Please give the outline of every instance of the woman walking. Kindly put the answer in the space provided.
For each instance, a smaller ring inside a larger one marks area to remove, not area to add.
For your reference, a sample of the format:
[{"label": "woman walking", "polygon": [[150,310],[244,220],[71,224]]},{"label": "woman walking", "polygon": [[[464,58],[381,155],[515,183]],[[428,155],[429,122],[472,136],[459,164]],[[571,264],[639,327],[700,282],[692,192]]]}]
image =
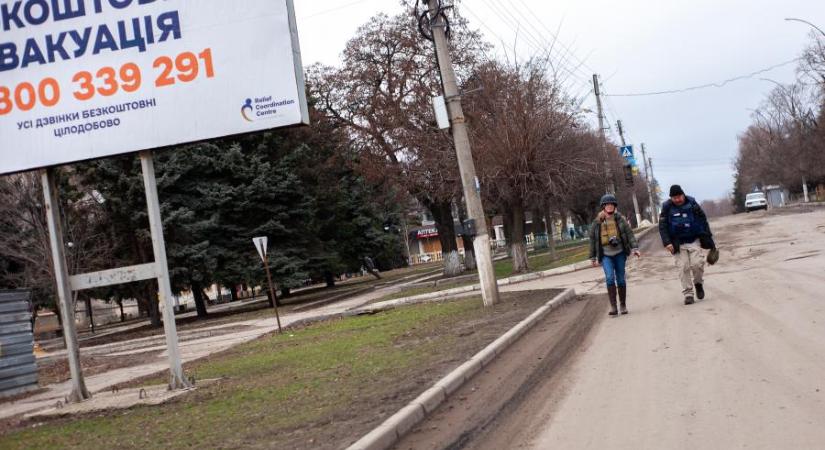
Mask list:
[{"label": "woman walking", "polygon": [[631,227],[626,219],[617,210],[618,202],[615,196],[611,194],[606,194],[600,200],[600,211],[590,230],[590,258],[593,266],[602,265],[605,275],[611,309],[609,313],[610,316],[616,316],[620,313],[617,309],[617,295],[621,314],[628,314],[626,303],[627,293],[625,270],[627,258],[631,254],[641,257],[637,241]]}]

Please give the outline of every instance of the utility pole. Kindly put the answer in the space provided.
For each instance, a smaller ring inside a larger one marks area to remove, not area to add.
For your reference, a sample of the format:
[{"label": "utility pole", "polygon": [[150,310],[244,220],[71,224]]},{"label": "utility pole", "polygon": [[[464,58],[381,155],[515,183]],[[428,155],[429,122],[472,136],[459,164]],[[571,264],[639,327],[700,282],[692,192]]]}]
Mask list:
[{"label": "utility pole", "polygon": [[[638,202],[633,181],[633,175],[631,171],[630,185],[631,189],[635,215],[636,219],[636,227],[640,226],[641,222],[641,214],[640,214]],[[621,141],[623,147],[627,145],[624,136],[624,132],[621,120],[617,120],[617,125],[618,131],[620,135]],[[632,166],[631,169],[632,172]]]},{"label": "utility pole", "polygon": [[476,175],[465,118],[463,112],[459,90],[450,54],[446,27],[447,23],[440,0],[425,0],[429,14],[429,25],[436,52],[441,75],[445,98],[449,115],[468,214],[471,220],[475,222],[476,233],[473,241],[484,306],[490,306],[498,302],[499,294],[492,262],[492,254],[486,219],[480,196],[480,183]]},{"label": "utility pole", "polygon": [[597,104],[597,110],[599,126],[599,132],[604,152],[604,165],[606,181],[606,193],[615,193],[615,186],[613,182],[613,179],[610,168],[607,140],[606,142],[604,121],[605,119],[601,97],[600,86],[597,74],[593,74],[593,79],[594,91]]},{"label": "utility pole", "polygon": [[646,147],[644,143],[641,143],[641,148],[644,166],[645,167],[646,185],[648,193],[649,198],[650,212],[651,223],[656,224],[658,219],[656,209],[656,205],[654,201],[653,188],[653,181],[652,177],[651,172],[648,165],[648,160],[646,154]]},{"label": "utility pole", "polygon": [[[648,166],[650,171],[650,175],[651,185],[654,179],[655,181],[655,176],[653,172],[653,167],[652,158],[648,158],[647,161]],[[654,205],[654,211],[656,216],[656,220],[658,223],[660,212],[660,207],[659,203]]]}]

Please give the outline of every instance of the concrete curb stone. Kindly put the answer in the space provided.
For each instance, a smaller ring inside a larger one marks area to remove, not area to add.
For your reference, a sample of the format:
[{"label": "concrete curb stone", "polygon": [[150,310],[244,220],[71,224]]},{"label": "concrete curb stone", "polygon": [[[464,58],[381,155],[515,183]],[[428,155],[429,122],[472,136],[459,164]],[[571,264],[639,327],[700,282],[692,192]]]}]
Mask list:
[{"label": "concrete curb stone", "polygon": [[347,450],[386,450],[396,443],[400,438],[432,412],[453,393],[483,368],[488,365],[500,354],[515,342],[537,322],[559,306],[572,300],[576,295],[574,289],[570,288],[559,294],[479,352],[428,389],[377,427],[350,446]]}]

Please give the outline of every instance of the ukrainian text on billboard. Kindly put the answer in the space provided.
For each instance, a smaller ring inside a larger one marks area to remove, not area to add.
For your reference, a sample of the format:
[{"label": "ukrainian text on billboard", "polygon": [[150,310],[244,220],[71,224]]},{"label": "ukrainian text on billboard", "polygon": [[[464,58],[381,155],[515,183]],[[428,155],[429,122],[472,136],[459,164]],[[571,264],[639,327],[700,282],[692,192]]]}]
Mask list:
[{"label": "ukrainian text on billboard", "polygon": [[224,136],[297,124],[307,121],[300,65],[290,3],[285,0],[0,0],[0,173],[7,173]]}]

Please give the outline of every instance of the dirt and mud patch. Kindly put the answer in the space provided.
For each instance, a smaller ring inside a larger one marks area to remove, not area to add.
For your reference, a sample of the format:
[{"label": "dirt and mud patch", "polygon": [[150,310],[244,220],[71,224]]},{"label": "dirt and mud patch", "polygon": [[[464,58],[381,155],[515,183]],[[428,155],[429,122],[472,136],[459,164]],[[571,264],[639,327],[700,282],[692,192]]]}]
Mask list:
[{"label": "dirt and mud patch", "polygon": [[578,353],[585,351],[591,330],[604,316],[607,302],[605,296],[584,296],[547,316],[490,365],[457,391],[432,414],[397,443],[394,449],[448,449],[471,448],[497,449],[512,448],[534,432],[532,428],[552,414],[554,406],[563,398],[564,390],[559,381]]},{"label": "dirt and mud patch", "polygon": [[[87,356],[81,356],[81,364],[84,376],[91,376],[107,372],[113,370],[145,364],[147,360],[151,360],[156,358],[160,355],[161,351],[149,351],[130,355],[116,356],[105,356],[101,355]],[[38,361],[38,377],[40,386],[44,386],[69,380],[70,376],[68,361],[66,356],[45,361]]]}]

